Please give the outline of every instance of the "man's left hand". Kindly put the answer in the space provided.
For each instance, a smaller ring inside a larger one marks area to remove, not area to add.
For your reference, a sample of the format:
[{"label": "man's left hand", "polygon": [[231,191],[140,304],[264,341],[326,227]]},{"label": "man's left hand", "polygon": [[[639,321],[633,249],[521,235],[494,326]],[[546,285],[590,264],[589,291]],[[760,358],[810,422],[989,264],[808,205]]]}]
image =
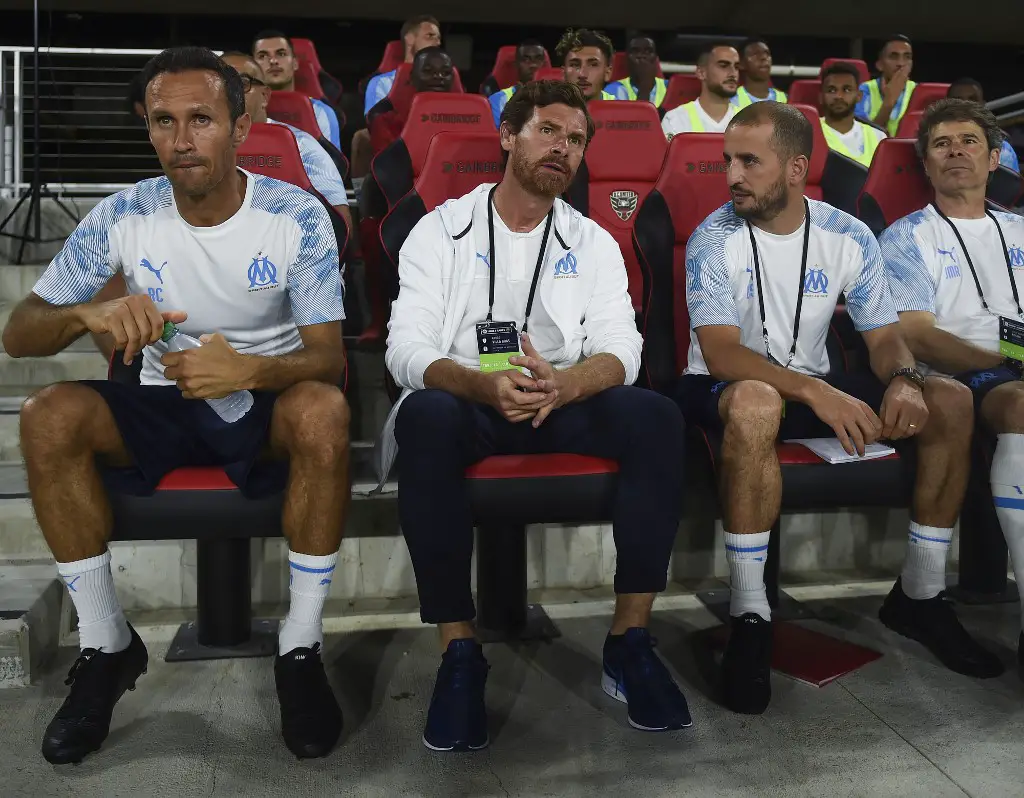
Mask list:
[{"label": "man's left hand", "polygon": [[246,379],[246,358],[235,351],[221,333],[201,336],[203,346],[179,352],[169,352],[161,358],[165,378],[175,381],[185,399],[214,399],[223,397],[242,389]]},{"label": "man's left hand", "polygon": [[574,400],[578,393],[570,372],[556,369],[537,352],[527,334],[522,334],[521,339],[523,355],[509,358],[509,363],[514,366],[520,366],[530,371],[538,385],[538,389],[546,393],[558,392],[556,400],[540,409],[532,421],[532,426],[537,429],[554,410]]},{"label": "man's left hand", "polygon": [[895,378],[890,382],[883,399],[879,414],[883,424],[881,439],[898,440],[919,434],[927,423],[929,412],[924,399],[923,391],[902,378]]}]

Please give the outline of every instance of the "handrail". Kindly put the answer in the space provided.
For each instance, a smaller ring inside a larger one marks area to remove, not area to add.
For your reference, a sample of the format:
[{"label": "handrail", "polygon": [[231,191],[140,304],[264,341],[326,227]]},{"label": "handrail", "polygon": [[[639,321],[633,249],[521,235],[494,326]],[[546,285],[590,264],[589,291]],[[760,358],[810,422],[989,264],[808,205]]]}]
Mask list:
[{"label": "handrail", "polygon": [[[772,76],[782,77],[815,78],[819,76],[820,66],[773,65],[771,72]],[[696,72],[697,66],[693,64],[661,61],[662,72],[668,74],[678,73],[683,74],[692,74]]]}]

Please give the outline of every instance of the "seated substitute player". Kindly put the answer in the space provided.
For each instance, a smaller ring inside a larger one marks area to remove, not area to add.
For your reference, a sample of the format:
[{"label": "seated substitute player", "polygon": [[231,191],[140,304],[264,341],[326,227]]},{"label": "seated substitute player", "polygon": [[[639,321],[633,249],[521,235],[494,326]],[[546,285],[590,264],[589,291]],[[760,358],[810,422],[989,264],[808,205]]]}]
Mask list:
[{"label": "seated substitute player", "polygon": [[[979,677],[1000,672],[999,661],[969,638],[943,597],[946,554],[965,488],[970,432],[961,421],[970,410],[970,396],[958,382],[940,377],[922,378],[900,332],[877,243],[864,224],[832,206],[803,197],[813,139],[811,125],[797,108],[765,101],[741,110],[725,132],[724,149],[732,201],[709,216],[689,239],[686,257],[688,306],[693,329],[686,373],[679,381],[679,398],[686,420],[722,435],[720,470],[727,559],[730,567],[732,632],[722,665],[724,700],[736,712],[761,714],[770,702],[771,618],[763,580],[770,531],[780,512],[781,476],[775,445],[779,438],[836,436],[851,455],[876,440],[916,437],[919,457],[908,552],[902,574],[885,601],[881,615],[887,625],[926,643],[950,668]],[[870,352],[871,374],[831,374],[825,339],[840,293]]]},{"label": "seated substitute player", "polygon": [[[21,412],[21,442],[35,515],[78,613],[81,653],[69,674],[70,693],[45,731],[41,752],[52,763],[77,762],[103,744],[116,703],[146,670],[149,655],[140,637],[127,622],[116,597],[110,563],[111,510],[107,490],[147,496],[170,470],[189,465],[221,465],[247,497],[285,490],[283,528],[289,543],[291,608],[280,630],[275,675],[285,743],[299,757],[326,756],[339,738],[343,719],[321,663],[322,611],[336,562],[348,496],[348,405],[337,385],[344,369],[342,288],[336,240],[325,208],[311,195],[285,183],[239,170],[234,159],[250,128],[240,75],[206,48],[184,47],[164,51],[146,65],[145,98],[150,138],[165,174],[102,200],[77,228],[26,299],[16,306],[3,333],[4,348],[12,357],[55,355],[87,332],[112,334],[126,364],[142,356],[141,385],[104,381],[63,382],[45,387],[27,400]],[[233,422],[220,417],[206,401],[249,390],[251,408]],[[201,347],[176,352],[159,343],[167,321],[205,342]],[[118,271],[124,275],[130,295],[99,304],[88,301]]]},{"label": "seated substitute player", "polygon": [[[1010,359],[999,352],[1001,339],[1020,342],[1024,316],[1020,298],[1024,291],[1024,219],[1014,214],[986,210],[985,194],[989,175],[998,167],[1003,134],[993,114],[978,103],[949,98],[933,104],[922,117],[916,145],[935,195],[934,203],[894,223],[881,235],[880,244],[901,326],[912,352],[929,373],[952,374],[974,394],[974,415],[997,440],[990,476],[996,511],[1010,554],[1017,586],[1024,587],[1024,384],[1021,380],[1020,347],[1013,349]],[[1024,632],[1019,639],[1018,660],[1024,668]],[[969,429],[969,416],[965,414],[960,423]]]}]

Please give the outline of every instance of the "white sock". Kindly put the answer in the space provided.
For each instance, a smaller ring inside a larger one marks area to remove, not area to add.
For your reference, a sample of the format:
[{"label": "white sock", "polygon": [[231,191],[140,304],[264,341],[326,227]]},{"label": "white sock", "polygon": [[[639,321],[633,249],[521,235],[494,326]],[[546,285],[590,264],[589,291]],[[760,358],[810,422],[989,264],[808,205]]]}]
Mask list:
[{"label": "white sock", "polygon": [[725,531],[726,556],[729,565],[731,593],[729,614],[735,618],[748,613],[755,613],[765,620],[770,622],[771,612],[767,598],[764,581],[764,570],[767,559],[770,531],[760,533],[748,534],[733,534]]},{"label": "white sock", "polygon": [[912,600],[921,600],[933,598],[946,589],[946,569],[948,553],[953,532],[952,528],[947,529],[920,525],[912,521],[909,526],[909,540],[904,566],[902,572],[902,590]]},{"label": "white sock", "polygon": [[324,604],[329,592],[338,556],[338,552],[325,556],[319,556],[297,553],[289,550],[290,589],[290,605],[288,614],[279,630],[279,656],[301,647],[310,648],[316,643],[323,644],[322,612]]},{"label": "white sock", "polygon": [[127,648],[131,640],[131,635],[124,615],[116,596],[110,564],[111,556],[109,550],[98,556],[78,561],[57,564],[59,574],[67,587],[79,618],[80,649],[100,649],[106,653],[115,653]]},{"label": "white sock", "polygon": [[997,435],[997,445],[990,473],[992,491],[996,512],[1009,552],[1015,578],[1021,597],[1021,622],[1024,629],[1024,435],[1005,433]]}]

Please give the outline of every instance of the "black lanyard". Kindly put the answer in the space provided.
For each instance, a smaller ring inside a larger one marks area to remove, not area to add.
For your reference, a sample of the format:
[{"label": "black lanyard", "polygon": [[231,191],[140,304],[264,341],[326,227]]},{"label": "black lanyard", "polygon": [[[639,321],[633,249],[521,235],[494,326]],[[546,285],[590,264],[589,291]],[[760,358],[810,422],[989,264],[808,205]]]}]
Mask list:
[{"label": "black lanyard", "polygon": [[[492,316],[495,293],[496,253],[494,240],[493,197],[498,185],[495,185],[488,194],[489,252],[489,298],[487,318],[488,322],[492,321]],[[523,334],[527,332],[528,324],[540,275],[549,236],[553,221],[554,205],[548,213],[540,249],[529,293],[522,330]]]},{"label": "black lanyard", "polygon": [[[970,254],[958,229],[952,221],[938,208],[937,204],[932,204],[938,214],[951,228],[963,252],[974,281],[978,295],[984,310],[991,312],[988,304],[985,298],[981,284]],[[1013,298],[1019,318],[1024,318],[1024,310],[1021,306],[1012,266],[1003,233],[999,224],[993,213],[986,209],[986,216],[992,220],[995,225],[1003,252]]]},{"label": "black lanyard", "polygon": [[[802,256],[793,329],[793,341],[787,362],[783,367],[788,368],[795,357],[797,346],[808,256],[810,223],[809,204],[804,197],[805,217]],[[747,226],[753,254],[763,338],[767,357],[772,363],[782,366],[771,354],[769,335],[766,324],[765,306],[763,296],[759,256],[752,226],[748,220]]]}]

